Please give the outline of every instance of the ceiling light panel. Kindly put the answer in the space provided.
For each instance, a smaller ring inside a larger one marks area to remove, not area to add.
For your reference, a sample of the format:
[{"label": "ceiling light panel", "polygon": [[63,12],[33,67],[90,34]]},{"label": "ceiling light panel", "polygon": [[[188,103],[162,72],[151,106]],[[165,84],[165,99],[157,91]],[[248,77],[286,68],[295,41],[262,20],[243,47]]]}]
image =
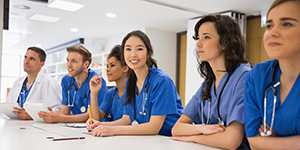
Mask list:
[{"label": "ceiling light panel", "polygon": [[112,13],[107,13],[106,16],[110,18],[112,18],[116,17],[116,14]]},{"label": "ceiling light panel", "polygon": [[29,18],[32,20],[40,21],[44,22],[53,23],[59,20],[61,18],[50,16],[43,15],[37,14],[35,14],[31,17]]},{"label": "ceiling light panel", "polygon": [[50,4],[47,6],[51,8],[59,9],[67,11],[74,12],[84,7],[84,5],[72,2],[60,0],[56,0],[54,1]]},{"label": "ceiling light panel", "polygon": [[80,30],[77,28],[71,28],[70,31],[73,32],[78,32]]}]

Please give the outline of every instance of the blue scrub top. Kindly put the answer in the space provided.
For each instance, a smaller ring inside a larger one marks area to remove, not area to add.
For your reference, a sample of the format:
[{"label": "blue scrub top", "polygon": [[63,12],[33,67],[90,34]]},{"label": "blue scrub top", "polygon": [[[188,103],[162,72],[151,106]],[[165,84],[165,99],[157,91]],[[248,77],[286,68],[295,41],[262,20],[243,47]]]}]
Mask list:
[{"label": "blue scrub top", "polygon": [[[246,85],[245,90],[245,128],[247,137],[251,137],[256,136],[259,132],[259,128],[262,123],[264,115],[264,91],[267,86],[271,81],[272,71],[274,67],[277,60],[271,60],[266,62],[260,63],[255,66],[252,71],[250,71],[247,77]],[[277,99],[275,109],[275,113],[273,129],[277,134],[284,137],[287,136],[300,135],[300,98],[299,100],[300,92],[300,74],[299,74],[293,86],[285,100],[281,106],[280,103],[281,103],[280,96],[280,84],[277,88],[278,92],[277,95]],[[273,109],[273,104],[274,98],[272,90],[268,90],[267,95],[267,109],[266,114],[267,116],[266,121],[269,126],[271,126],[272,113]],[[275,71],[274,80],[275,84],[280,81],[281,70],[278,64]]]},{"label": "blue scrub top", "polygon": [[32,87],[35,82],[35,80],[27,91],[26,86],[26,84],[28,80],[28,78],[26,77],[23,83],[21,91],[17,102],[19,103],[22,108],[23,106],[23,105],[27,99],[28,95],[31,90]]},{"label": "blue scrub top", "polygon": [[[225,126],[228,126],[231,122],[236,121],[240,122],[240,123],[244,124],[244,92],[245,82],[247,74],[251,69],[250,64],[241,64],[233,73],[230,77],[226,86],[225,87],[220,99],[220,105],[219,109],[221,118]],[[186,115],[193,120],[197,124],[202,124],[201,103],[202,99],[202,95],[205,85],[204,81],[201,86],[196,93],[188,103],[183,112]],[[221,91],[229,74],[227,72],[221,80],[218,86],[215,94],[214,90],[214,86],[211,87],[210,93],[211,95],[211,104],[209,120],[208,124],[218,124],[218,115],[217,108],[218,98]],[[208,100],[203,100],[203,120],[206,125],[208,115],[208,110],[209,106]],[[244,137],[242,144],[239,148],[250,149],[248,143],[247,139]],[[214,84],[214,80],[212,86]]]},{"label": "blue scrub top", "polygon": [[[89,80],[85,80],[83,84],[81,86],[76,92],[74,103],[74,107],[70,107],[70,109],[73,115],[85,113],[87,110],[88,106],[90,103],[90,90],[89,83],[91,78],[96,75],[99,76],[101,75],[97,73],[91,69],[88,69],[89,74],[88,79]],[[68,106],[68,104],[72,104],[75,91],[75,87],[73,86],[70,87],[69,96],[70,99],[68,103],[68,89],[71,84],[72,84],[73,80],[77,88],[77,86],[76,79],[75,81],[74,77],[70,77],[67,75],[65,76],[64,76],[61,82],[62,90],[62,105],[64,105]],[[98,104],[100,105],[106,93],[107,89],[106,83],[104,79],[102,77],[102,85],[101,89],[98,94]],[[81,110],[81,109],[83,105],[85,109],[83,113]]]},{"label": "blue scrub top", "polygon": [[[148,78],[148,74],[145,80],[143,87],[139,95],[136,95],[136,119],[139,124],[145,123],[149,122],[151,116],[162,115],[166,115],[166,117],[162,127],[158,134],[161,135],[171,136],[171,130],[176,122],[180,117],[182,113],[181,112],[183,108],[181,102],[181,100],[176,90],[176,88],[171,78],[164,72],[158,68],[152,67],[150,73],[150,77],[148,85],[149,86],[145,108],[146,115],[141,115],[140,112],[142,112],[143,106],[143,96],[144,88]],[[124,106],[124,115],[129,115],[132,122],[134,119],[134,112],[133,103],[128,105]],[[125,94],[126,92],[126,86],[125,88]]]},{"label": "blue scrub top", "polygon": [[[118,96],[118,92],[117,87],[110,88],[107,92],[103,101],[99,107],[99,109],[106,113],[106,116],[103,120],[108,121],[107,116],[109,113],[110,106],[111,100],[112,96],[113,97],[111,111],[112,116],[113,114],[113,120],[110,121],[112,121],[117,120],[121,118],[122,118],[123,114],[123,106],[122,106],[124,102],[125,96],[123,95],[119,100]],[[115,89],[116,91],[114,95],[114,93]]]}]

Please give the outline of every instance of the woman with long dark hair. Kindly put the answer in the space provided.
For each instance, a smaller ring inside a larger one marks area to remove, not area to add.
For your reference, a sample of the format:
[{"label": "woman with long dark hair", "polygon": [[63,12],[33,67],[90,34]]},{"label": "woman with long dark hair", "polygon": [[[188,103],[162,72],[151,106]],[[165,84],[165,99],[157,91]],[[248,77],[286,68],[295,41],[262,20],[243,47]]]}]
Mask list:
[{"label": "woman with long dark hair", "polygon": [[231,17],[223,15],[207,15],[200,19],[195,26],[195,33],[193,38],[197,41],[197,58],[199,65],[198,70],[205,80],[199,89],[189,102],[183,111],[183,114],[174,126],[172,130],[173,137],[170,139],[194,142],[214,147],[229,149],[250,149],[247,140],[244,135],[244,90],[246,75],[251,69],[245,54],[246,50],[245,45],[245,41],[238,25]]},{"label": "woman with long dark hair", "polygon": [[117,121],[111,122],[99,123],[91,126],[93,127],[92,134],[96,136],[127,135],[154,135],[158,134],[162,135],[171,136],[171,129],[181,115],[182,108],[181,101],[174,84],[171,78],[166,73],[159,69],[157,67],[156,61],[152,58],[153,50],[149,39],[147,35],[140,30],[129,32],[122,41],[122,52],[124,60],[130,69],[125,91],[126,95],[125,99],[123,117]]},{"label": "woman with long dark hair", "polygon": [[267,17],[266,30],[263,39],[265,49],[271,60],[257,64],[249,73],[247,77],[245,89],[245,124],[246,136],[247,136],[252,149],[300,149],[300,64],[300,0],[275,0],[268,10]]}]

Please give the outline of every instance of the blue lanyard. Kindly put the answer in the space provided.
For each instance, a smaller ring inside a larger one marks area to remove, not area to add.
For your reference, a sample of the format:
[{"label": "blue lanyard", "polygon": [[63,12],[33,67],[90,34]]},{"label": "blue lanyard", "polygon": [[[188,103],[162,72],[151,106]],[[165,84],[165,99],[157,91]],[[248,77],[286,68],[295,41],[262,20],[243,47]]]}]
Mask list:
[{"label": "blue lanyard", "polygon": [[27,91],[26,86],[26,84],[28,80],[28,78],[26,78],[23,83],[20,93],[19,98],[18,96],[18,101],[17,102],[21,105],[19,106],[23,107],[23,103],[24,104],[31,89],[35,81],[33,83]]}]

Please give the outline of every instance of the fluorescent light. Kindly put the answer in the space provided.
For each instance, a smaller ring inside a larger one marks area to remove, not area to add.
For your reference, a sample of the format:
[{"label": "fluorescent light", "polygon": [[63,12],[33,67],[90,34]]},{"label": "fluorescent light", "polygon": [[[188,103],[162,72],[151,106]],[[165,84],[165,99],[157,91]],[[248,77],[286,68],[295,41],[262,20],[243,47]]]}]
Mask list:
[{"label": "fluorescent light", "polygon": [[112,18],[116,17],[116,14],[112,13],[107,13],[106,16],[110,18]]},{"label": "fluorescent light", "polygon": [[54,1],[50,4],[47,6],[51,8],[59,9],[67,11],[74,12],[82,8],[83,6],[84,8],[84,5],[72,2],[60,0],[56,0]]},{"label": "fluorescent light", "polygon": [[70,31],[73,32],[78,32],[80,30],[77,28],[71,28]]},{"label": "fluorescent light", "polygon": [[49,16],[37,14],[36,14],[31,17],[29,18],[32,20],[43,21],[44,22],[53,23],[59,20],[61,18]]},{"label": "fluorescent light", "polygon": [[80,39],[75,39],[75,40],[64,43],[51,48],[45,50],[47,53],[48,54],[63,50],[67,48],[67,47],[80,45],[84,44],[84,39],[82,38],[78,38]]}]

